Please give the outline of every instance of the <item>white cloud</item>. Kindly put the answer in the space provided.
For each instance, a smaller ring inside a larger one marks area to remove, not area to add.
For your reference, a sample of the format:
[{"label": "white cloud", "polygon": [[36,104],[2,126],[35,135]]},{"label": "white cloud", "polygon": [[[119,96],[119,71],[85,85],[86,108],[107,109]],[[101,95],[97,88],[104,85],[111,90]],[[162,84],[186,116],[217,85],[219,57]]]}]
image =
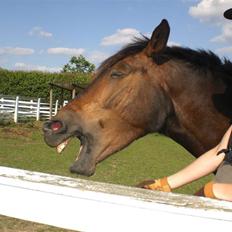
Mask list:
[{"label": "white cloud", "polygon": [[94,51],[89,55],[88,56],[89,61],[95,64],[98,64],[105,60],[105,59],[109,57],[109,54],[102,52],[98,51]]},{"label": "white cloud", "polygon": [[14,68],[17,70],[29,71],[33,71],[50,72],[59,72],[63,69],[59,67],[51,67],[38,65],[22,63],[23,62],[17,62],[16,64],[15,62]]},{"label": "white cloud", "polygon": [[227,42],[232,42],[232,23],[231,21],[224,18],[223,13],[228,9],[232,7],[232,0],[202,0],[199,2],[194,6],[190,7],[189,12],[190,15],[198,19],[202,22],[206,22],[213,25],[221,28],[221,33],[210,40],[212,42],[224,43]]},{"label": "white cloud", "polygon": [[47,49],[47,53],[49,54],[58,55],[65,55],[74,56],[78,56],[84,53],[85,50],[82,48],[67,48],[61,47],[57,47],[55,48],[51,48]]},{"label": "white cloud", "polygon": [[174,46],[176,46],[180,47],[181,45],[182,44],[172,41],[168,41],[168,44],[167,45],[171,47]]},{"label": "white cloud", "polygon": [[126,44],[132,42],[134,37],[140,37],[141,35],[139,31],[135,29],[131,28],[126,28],[122,29],[118,29],[115,34],[108,36],[103,38],[101,44],[103,46],[120,45]]},{"label": "white cloud", "polygon": [[216,23],[216,24],[220,23],[224,20],[223,15],[224,11],[232,7],[232,0],[201,0],[197,5],[190,7],[189,12],[190,15],[198,19],[203,22],[203,21],[212,23]]},{"label": "white cloud", "polygon": [[232,25],[230,21],[229,23],[227,23],[222,26],[222,30],[221,34],[211,39],[212,42],[222,42],[220,43],[228,42],[232,42]]},{"label": "white cloud", "polygon": [[38,51],[38,54],[41,55],[45,53],[45,51],[46,50],[42,49]]},{"label": "white cloud", "polygon": [[34,49],[29,48],[15,47],[0,47],[0,55],[15,55],[17,56],[30,55],[34,53]]},{"label": "white cloud", "polygon": [[232,46],[228,46],[230,47],[225,47],[217,49],[216,51],[217,53],[225,55],[226,54],[231,54],[232,52]]},{"label": "white cloud", "polygon": [[48,32],[42,29],[44,28],[41,27],[33,27],[29,32],[28,34],[32,36],[36,36],[48,38],[53,36],[54,35],[50,32]]},{"label": "white cloud", "polygon": [[1,57],[0,58],[0,65],[3,65],[7,63],[8,61],[8,59]]}]

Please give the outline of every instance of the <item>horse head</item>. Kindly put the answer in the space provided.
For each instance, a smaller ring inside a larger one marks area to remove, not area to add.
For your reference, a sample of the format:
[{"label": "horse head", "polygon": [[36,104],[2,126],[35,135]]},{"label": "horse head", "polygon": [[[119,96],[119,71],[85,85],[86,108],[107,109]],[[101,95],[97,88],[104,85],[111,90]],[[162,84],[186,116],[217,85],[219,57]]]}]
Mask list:
[{"label": "horse head", "polygon": [[[162,82],[160,78],[152,78],[154,75],[151,70],[157,68],[157,75],[162,75],[158,72],[164,60],[158,60],[158,55],[162,53],[166,46],[168,40],[170,29],[167,21],[163,19],[160,24],[154,31],[150,40],[143,43],[139,46],[132,45],[113,56],[107,60],[98,68],[93,82],[82,95],[73,100],[60,110],[54,118],[44,124],[44,137],[47,144],[51,146],[60,148],[65,145],[70,137],[77,137],[81,143],[81,147],[76,160],[69,171],[89,176],[93,174],[97,163],[119,150],[125,147],[136,139],[150,132],[162,130],[161,129],[166,119],[172,111],[172,105],[162,86]],[[157,58],[157,65],[153,62],[155,55]]]}]

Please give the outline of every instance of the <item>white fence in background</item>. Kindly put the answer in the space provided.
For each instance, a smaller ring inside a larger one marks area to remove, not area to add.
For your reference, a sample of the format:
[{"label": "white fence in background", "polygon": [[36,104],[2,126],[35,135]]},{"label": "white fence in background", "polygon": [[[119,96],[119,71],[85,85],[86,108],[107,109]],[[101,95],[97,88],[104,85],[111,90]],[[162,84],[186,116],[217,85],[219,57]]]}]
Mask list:
[{"label": "white fence in background", "polygon": [[[32,100],[26,100],[18,96],[16,97],[8,97],[4,96],[6,97],[0,97],[0,117],[11,117],[14,121],[16,124],[21,118],[25,118],[24,119],[28,117],[33,118],[35,118],[35,120],[48,119],[50,118],[50,107],[49,103],[46,103],[42,102],[40,98]],[[56,114],[58,109],[58,99],[52,107],[52,116]]]},{"label": "white fence in background", "polygon": [[74,230],[92,232],[111,232],[128,231],[139,232],[144,231],[148,232],[153,231],[176,231],[180,232],[193,231],[208,231],[212,232],[225,231],[231,231],[232,223],[232,203],[228,202],[178,194],[152,191],[130,187],[90,181],[59,176],[4,167],[0,167],[0,214],[3,215]]}]

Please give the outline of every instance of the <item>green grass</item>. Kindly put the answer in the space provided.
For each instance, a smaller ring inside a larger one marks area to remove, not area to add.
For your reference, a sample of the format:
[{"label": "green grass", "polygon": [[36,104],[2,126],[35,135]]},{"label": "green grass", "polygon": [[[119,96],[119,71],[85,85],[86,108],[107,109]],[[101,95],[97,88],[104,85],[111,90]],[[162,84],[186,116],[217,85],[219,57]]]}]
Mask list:
[{"label": "green grass", "polygon": [[[69,172],[69,167],[75,159],[79,148],[79,143],[77,139],[73,139],[64,151],[62,155],[58,155],[54,148],[50,148],[44,143],[41,128],[41,124],[36,124],[31,123],[22,125],[14,125],[6,127],[0,127],[0,165],[5,166],[36,171],[85,179],[110,183],[133,186],[144,179],[157,178],[169,175],[179,170],[195,159],[184,149],[169,138],[156,134],[148,135],[136,141],[123,150],[113,155],[99,164],[97,166],[96,172],[93,176],[89,177],[78,176]],[[0,231],[9,232],[16,232],[20,231],[29,232],[40,232],[51,231],[58,232],[69,231],[53,227],[0,216]],[[192,194],[198,190],[202,185],[212,177],[210,176],[178,189],[175,192],[187,194]]]},{"label": "green grass", "polygon": [[[4,127],[0,128],[0,165],[5,166],[12,167],[61,175],[81,178],[98,181],[132,186],[145,179],[153,178],[157,178],[169,175],[177,171],[193,161],[194,158],[184,149],[169,138],[156,134],[151,134],[139,139],[130,145],[125,149],[111,156],[107,159],[97,165],[96,173],[90,177],[78,176],[69,172],[69,167],[73,162],[79,149],[79,143],[77,139],[73,139],[61,155],[57,154],[55,149],[47,146],[44,142],[40,125],[32,126],[29,123],[29,126],[22,126]],[[179,189],[175,191],[187,194],[192,194],[202,186],[211,177],[208,177]]]},{"label": "green grass", "polygon": [[41,224],[37,223],[30,222],[13,218],[6,217],[4,216],[0,216],[0,231],[3,232],[75,232],[72,230],[68,230],[62,229],[55,227]]}]

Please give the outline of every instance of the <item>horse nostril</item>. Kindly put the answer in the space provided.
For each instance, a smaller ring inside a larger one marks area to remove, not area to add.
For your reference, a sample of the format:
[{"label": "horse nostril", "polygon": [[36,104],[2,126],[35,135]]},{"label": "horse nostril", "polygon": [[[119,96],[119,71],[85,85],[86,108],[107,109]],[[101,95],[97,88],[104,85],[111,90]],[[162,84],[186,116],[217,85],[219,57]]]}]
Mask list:
[{"label": "horse nostril", "polygon": [[52,123],[51,124],[50,126],[52,131],[55,132],[59,130],[63,127],[62,123],[60,121],[56,121]]},{"label": "horse nostril", "polygon": [[62,122],[61,121],[57,121],[57,120],[55,121],[48,121],[44,123],[43,127],[43,131],[46,132],[55,132],[55,133],[61,130],[62,129],[64,129],[64,126]]}]

